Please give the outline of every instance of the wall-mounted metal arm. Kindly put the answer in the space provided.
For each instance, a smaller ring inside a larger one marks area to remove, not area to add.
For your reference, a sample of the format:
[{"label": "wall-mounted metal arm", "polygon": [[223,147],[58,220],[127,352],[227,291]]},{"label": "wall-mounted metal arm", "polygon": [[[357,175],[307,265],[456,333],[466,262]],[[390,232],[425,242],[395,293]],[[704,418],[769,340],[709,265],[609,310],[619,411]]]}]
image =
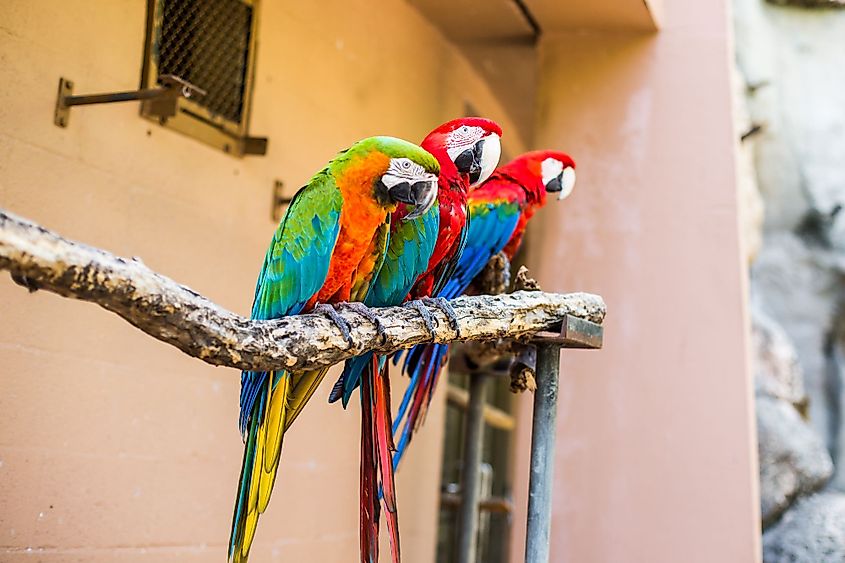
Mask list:
[{"label": "wall-mounted metal arm", "polygon": [[164,75],[159,78],[162,86],[140,90],[87,95],[72,95],[73,87],[73,81],[64,78],[60,78],[54,117],[54,124],[60,127],[67,127],[71,107],[82,105],[100,104],[130,101],[148,100],[148,112],[161,118],[166,118],[175,115],[177,110],[177,102],[180,97],[189,98],[201,97],[207,95],[206,91],[176,76],[170,75]]}]

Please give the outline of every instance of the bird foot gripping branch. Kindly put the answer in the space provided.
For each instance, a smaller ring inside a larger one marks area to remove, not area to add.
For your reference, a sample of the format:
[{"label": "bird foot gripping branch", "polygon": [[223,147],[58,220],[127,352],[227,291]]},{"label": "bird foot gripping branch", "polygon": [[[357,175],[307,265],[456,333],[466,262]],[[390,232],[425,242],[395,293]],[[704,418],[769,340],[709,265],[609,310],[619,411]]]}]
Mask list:
[{"label": "bird foot gripping branch", "polygon": [[443,298],[437,298],[425,297],[420,299],[407,302],[402,306],[415,310],[422,319],[427,329],[432,336],[436,335],[437,322],[431,313],[430,308],[436,308],[443,312],[446,317],[450,327],[456,334],[455,339],[461,338],[461,331],[459,319],[455,310],[447,300]]},{"label": "bird foot gripping branch", "polygon": [[368,320],[375,328],[380,342],[384,343],[387,339],[385,326],[381,321],[378,316],[374,314],[370,308],[359,302],[343,302],[338,304],[338,308],[346,309],[354,312]]},{"label": "bird foot gripping branch", "polygon": [[442,297],[425,297],[421,299],[424,304],[435,307],[441,310],[446,316],[452,329],[456,332],[456,338],[460,338],[461,336],[460,324],[456,313],[454,309],[450,304],[449,301]]},{"label": "bird foot gripping branch", "polygon": [[336,325],[346,343],[349,349],[353,348],[355,344],[351,332],[351,328],[348,322],[341,316],[338,313],[334,306],[330,304],[319,304],[314,307],[313,312],[324,315]]},{"label": "bird foot gripping branch", "polygon": [[427,330],[432,337],[436,334],[437,325],[431,313],[422,300],[413,300],[404,304],[403,307],[415,310],[422,319]]}]

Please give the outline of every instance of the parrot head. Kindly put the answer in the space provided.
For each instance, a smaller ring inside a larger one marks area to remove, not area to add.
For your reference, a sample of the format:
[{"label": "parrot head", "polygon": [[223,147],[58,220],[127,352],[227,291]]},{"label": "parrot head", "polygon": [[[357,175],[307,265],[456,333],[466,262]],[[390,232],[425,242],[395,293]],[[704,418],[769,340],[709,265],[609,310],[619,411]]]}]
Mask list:
[{"label": "parrot head", "polygon": [[445,155],[457,168],[458,173],[467,177],[471,186],[478,185],[490,176],[498,164],[501,152],[500,138],[503,132],[498,124],[490,120],[477,117],[466,117],[447,122],[432,131],[421,145],[437,156]]},{"label": "parrot head", "polygon": [[537,151],[524,154],[499,169],[502,174],[514,178],[526,191],[531,202],[543,204],[546,193],[557,193],[557,200],[565,199],[572,191],[575,184],[575,162],[569,155],[558,151]]},{"label": "parrot head", "polygon": [[398,202],[414,206],[414,210],[405,217],[411,219],[421,216],[429,210],[437,199],[440,166],[436,158],[418,145],[393,137],[382,136],[368,138],[358,142],[342,154],[340,160],[351,165],[346,171],[362,178],[373,187],[373,196],[378,203],[392,211]]}]

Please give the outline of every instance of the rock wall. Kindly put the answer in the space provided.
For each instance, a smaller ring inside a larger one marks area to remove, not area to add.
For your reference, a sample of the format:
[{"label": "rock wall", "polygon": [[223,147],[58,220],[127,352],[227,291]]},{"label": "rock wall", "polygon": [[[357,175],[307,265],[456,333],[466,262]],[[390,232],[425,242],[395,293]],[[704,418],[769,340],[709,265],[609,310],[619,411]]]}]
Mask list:
[{"label": "rock wall", "polygon": [[[752,165],[740,166],[742,197],[751,268],[751,305],[759,444],[764,561],[845,561],[845,347],[845,323],[841,314],[845,300],[845,213],[840,212],[845,204],[845,12],[829,8],[842,2],[789,0],[768,3],[763,0],[734,0],[738,86],[743,92],[738,105],[738,132],[742,139],[740,157],[754,161]],[[764,204],[762,232],[757,232],[756,200],[747,194],[755,185]]]}]

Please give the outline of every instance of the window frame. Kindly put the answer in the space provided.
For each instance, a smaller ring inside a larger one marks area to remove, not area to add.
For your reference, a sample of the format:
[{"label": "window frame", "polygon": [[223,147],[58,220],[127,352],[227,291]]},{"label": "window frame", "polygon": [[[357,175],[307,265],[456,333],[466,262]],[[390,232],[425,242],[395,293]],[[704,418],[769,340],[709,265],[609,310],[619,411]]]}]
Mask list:
[{"label": "window frame", "polygon": [[[148,112],[147,103],[141,103],[140,116],[200,141],[233,156],[241,157],[247,154],[261,154],[250,147],[249,124],[252,107],[252,98],[254,86],[260,0],[237,0],[252,7],[252,16],[245,74],[246,78],[243,95],[243,106],[240,124],[225,118],[214,114],[194,100],[181,97],[177,100],[177,114],[167,118],[161,118]],[[162,12],[163,0],[147,0],[147,8],[144,51],[140,89],[156,87],[159,74],[155,45],[159,43],[157,35],[162,28]]]}]

